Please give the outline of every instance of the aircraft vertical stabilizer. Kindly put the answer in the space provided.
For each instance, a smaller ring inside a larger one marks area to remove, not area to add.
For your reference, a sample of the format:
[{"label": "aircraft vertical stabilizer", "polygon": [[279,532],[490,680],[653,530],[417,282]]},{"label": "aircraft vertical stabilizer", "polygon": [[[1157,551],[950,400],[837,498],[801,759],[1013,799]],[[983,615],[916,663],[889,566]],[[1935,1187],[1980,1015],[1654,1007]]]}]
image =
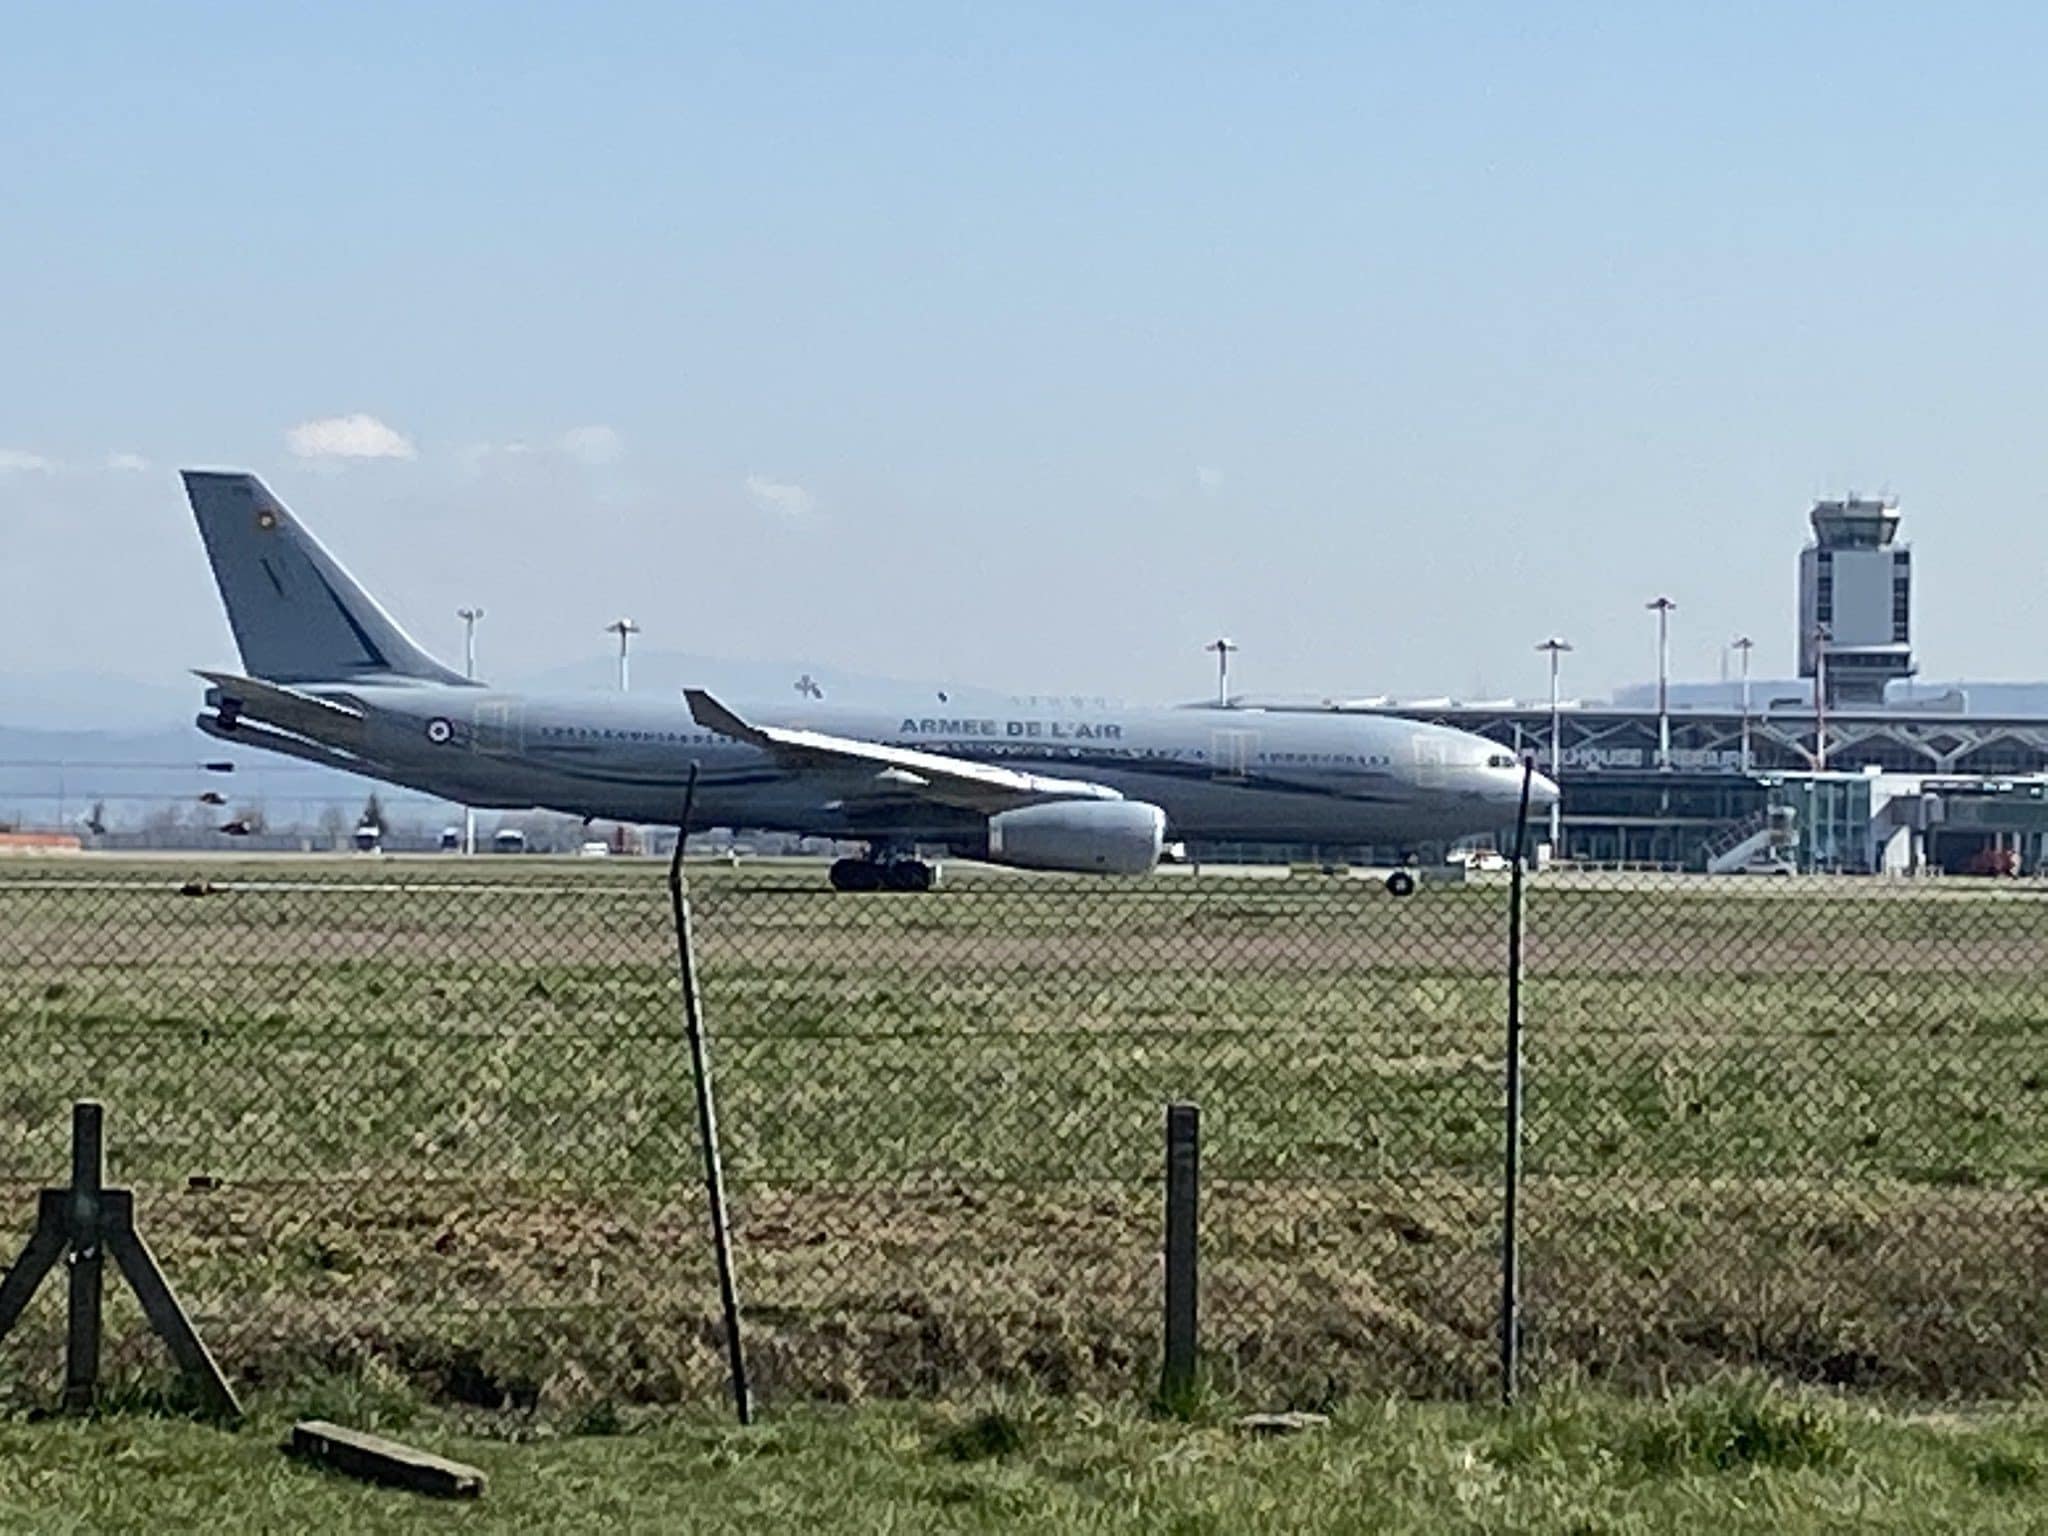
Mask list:
[{"label": "aircraft vertical stabilizer", "polygon": [[466,680],[416,645],[255,476],[246,473],[187,471],[182,475],[246,671],[254,677],[284,683],[410,678],[460,685]]}]

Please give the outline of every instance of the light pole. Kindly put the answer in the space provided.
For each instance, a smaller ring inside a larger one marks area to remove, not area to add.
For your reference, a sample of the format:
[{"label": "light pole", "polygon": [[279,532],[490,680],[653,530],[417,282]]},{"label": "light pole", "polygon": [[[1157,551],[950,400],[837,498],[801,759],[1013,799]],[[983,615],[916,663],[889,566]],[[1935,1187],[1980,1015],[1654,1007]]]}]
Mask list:
[{"label": "light pole", "polygon": [[1815,667],[1814,674],[1814,699],[1815,735],[1814,768],[1816,773],[1825,772],[1827,753],[1826,701],[1827,644],[1830,637],[1829,626],[1817,625],[1813,633]]},{"label": "light pole", "polygon": [[1745,635],[1733,640],[1732,647],[1740,654],[1741,750],[1740,764],[1743,774],[1749,773],[1752,765],[1751,746],[1751,655],[1755,642]]},{"label": "light pole", "polygon": [[627,617],[621,617],[606,627],[606,632],[617,634],[619,643],[618,664],[619,690],[623,693],[629,690],[629,669],[628,654],[630,637],[640,632],[640,627]]},{"label": "light pole", "polygon": [[1228,702],[1227,681],[1228,659],[1230,654],[1239,649],[1238,645],[1226,637],[1219,637],[1203,648],[1215,653],[1218,659],[1218,690],[1217,701],[1218,707],[1227,707]]},{"label": "light pole", "polygon": [[1668,770],[1670,766],[1670,736],[1668,698],[1669,653],[1668,640],[1669,615],[1677,606],[1673,600],[1661,595],[1646,604],[1646,608],[1658,614],[1658,673],[1657,696],[1658,728],[1658,768]]},{"label": "light pole", "polygon": [[[1570,643],[1557,636],[1552,636],[1536,646],[1537,651],[1548,653],[1549,664],[1550,740],[1550,777],[1554,786],[1560,783],[1561,759],[1561,716],[1559,673],[1561,655],[1574,649]],[[1550,808],[1550,844],[1552,857],[1560,857],[1561,841],[1561,799],[1554,799]]]},{"label": "light pole", "polygon": [[[474,682],[476,674],[475,632],[478,621],[484,616],[484,610],[479,606],[459,608],[456,613],[465,625],[464,655],[465,659],[465,678]],[[473,807],[465,805],[463,850],[466,857],[475,854],[475,813]]]},{"label": "light pole", "polygon": [[457,616],[463,621],[465,628],[465,677],[473,681],[476,675],[475,654],[475,634],[477,623],[485,615],[482,607],[465,607],[457,610]]}]

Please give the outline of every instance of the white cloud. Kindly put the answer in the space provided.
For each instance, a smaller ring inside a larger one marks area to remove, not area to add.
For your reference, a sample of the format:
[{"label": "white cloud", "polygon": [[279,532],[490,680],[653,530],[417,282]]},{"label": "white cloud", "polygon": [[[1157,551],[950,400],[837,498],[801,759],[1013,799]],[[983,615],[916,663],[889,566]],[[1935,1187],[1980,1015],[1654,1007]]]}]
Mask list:
[{"label": "white cloud", "polygon": [[1220,469],[1209,466],[1197,466],[1195,473],[1198,487],[1204,494],[1214,494],[1222,487],[1224,476]]},{"label": "white cloud", "polygon": [[310,420],[292,426],[286,434],[290,450],[298,457],[358,459],[385,458],[411,460],[418,455],[413,443],[399,431],[365,412]]},{"label": "white cloud", "polygon": [[152,467],[150,461],[142,455],[131,452],[114,452],[106,457],[105,466],[109,471],[126,472],[146,472]]},{"label": "white cloud", "polygon": [[455,463],[464,474],[477,475],[500,464],[505,457],[525,455],[531,451],[523,442],[497,443],[478,441],[461,446],[455,453]]},{"label": "white cloud", "polygon": [[625,454],[625,438],[615,428],[600,424],[576,427],[553,437],[532,440],[476,441],[461,446],[453,456],[462,473],[471,475],[512,473],[521,460],[536,466],[559,464],[563,460],[589,467],[600,467],[618,463]]},{"label": "white cloud", "polygon": [[621,434],[611,427],[602,424],[577,427],[563,434],[558,445],[563,453],[585,465],[598,466],[617,462],[624,453],[624,440]]},{"label": "white cloud", "polygon": [[54,473],[58,466],[54,461],[44,456],[23,450],[0,448],[0,474],[13,473],[37,473],[46,475]]},{"label": "white cloud", "polygon": [[745,481],[745,490],[758,509],[793,519],[799,519],[808,515],[815,508],[815,499],[809,491],[797,484],[774,481],[761,475],[749,475]]}]

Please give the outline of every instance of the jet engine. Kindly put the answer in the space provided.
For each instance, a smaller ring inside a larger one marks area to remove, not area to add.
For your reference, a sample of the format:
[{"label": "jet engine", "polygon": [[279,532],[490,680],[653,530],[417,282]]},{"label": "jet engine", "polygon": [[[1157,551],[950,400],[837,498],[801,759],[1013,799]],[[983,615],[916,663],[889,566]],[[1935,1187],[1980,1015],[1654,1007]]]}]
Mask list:
[{"label": "jet engine", "polygon": [[1056,801],[998,814],[988,820],[985,856],[992,863],[1031,869],[1133,875],[1151,872],[1161,856],[1166,818],[1163,809],[1142,801]]}]

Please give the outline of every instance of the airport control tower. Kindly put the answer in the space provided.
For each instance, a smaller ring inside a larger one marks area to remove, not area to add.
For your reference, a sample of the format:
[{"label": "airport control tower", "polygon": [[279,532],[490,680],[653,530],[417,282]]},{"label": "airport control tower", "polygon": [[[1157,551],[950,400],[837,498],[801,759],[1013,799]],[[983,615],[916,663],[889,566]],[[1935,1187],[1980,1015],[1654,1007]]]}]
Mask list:
[{"label": "airport control tower", "polygon": [[1800,555],[1798,651],[1801,677],[1812,678],[1825,655],[1825,696],[1829,705],[1869,706],[1883,703],[1887,682],[1915,673],[1910,641],[1911,552],[1895,541],[1899,520],[1896,500],[1860,498],[1852,494],[1841,500],[1817,500],[1810,513],[1816,539]]}]

